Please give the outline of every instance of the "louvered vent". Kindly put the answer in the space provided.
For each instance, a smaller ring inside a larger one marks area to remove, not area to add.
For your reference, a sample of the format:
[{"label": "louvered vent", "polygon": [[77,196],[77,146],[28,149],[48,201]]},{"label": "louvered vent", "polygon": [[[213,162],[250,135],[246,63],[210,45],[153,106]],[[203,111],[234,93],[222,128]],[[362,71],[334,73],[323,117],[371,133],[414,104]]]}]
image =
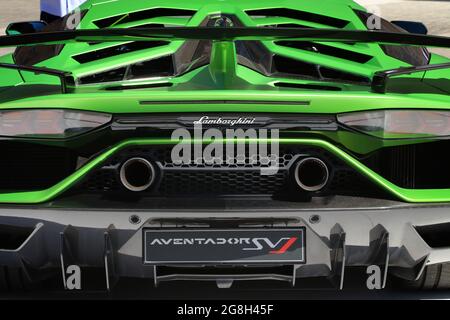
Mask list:
[{"label": "louvered vent", "polygon": [[79,84],[87,84],[111,82],[126,80],[133,80],[158,77],[166,77],[174,75],[173,57],[170,55],[142,62],[119,68],[79,78],[78,81]]},{"label": "louvered vent", "polygon": [[81,64],[95,61],[107,58],[124,54],[163,46],[170,43],[167,41],[147,41],[145,42],[133,42],[96,50],[81,54],[73,56],[72,58]]},{"label": "louvered vent", "polygon": [[372,56],[353,51],[335,47],[333,46],[317,43],[302,41],[277,41],[276,44],[282,46],[321,54],[346,60],[358,63],[366,63],[372,59]]},{"label": "louvered vent", "polygon": [[368,78],[350,73],[306,62],[278,55],[273,56],[273,69],[270,75],[272,76],[308,78],[326,80],[335,80],[352,82],[363,83],[369,83],[370,81]]},{"label": "louvered vent", "polygon": [[197,12],[193,10],[178,9],[164,8],[154,8],[151,9],[123,14],[110,17],[94,21],[95,25],[100,28],[114,27],[123,24],[145,20],[153,18],[162,17],[186,17],[190,18]]},{"label": "louvered vent", "polygon": [[263,18],[268,17],[276,17],[292,19],[299,20],[300,24],[302,21],[320,24],[331,27],[338,28],[343,28],[347,26],[350,22],[345,20],[318,14],[297,10],[285,8],[275,8],[271,9],[249,10],[245,12],[253,19]]}]

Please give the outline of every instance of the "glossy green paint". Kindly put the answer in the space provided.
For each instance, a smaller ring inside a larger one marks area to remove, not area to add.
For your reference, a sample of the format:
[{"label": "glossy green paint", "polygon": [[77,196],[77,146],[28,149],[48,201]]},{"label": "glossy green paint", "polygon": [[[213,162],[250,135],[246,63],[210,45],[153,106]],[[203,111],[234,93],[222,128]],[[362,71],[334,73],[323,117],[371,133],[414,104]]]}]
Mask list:
[{"label": "glossy green paint", "polygon": [[[236,16],[246,27],[262,27],[287,24],[297,24],[302,26],[318,28],[330,28],[330,26],[311,21],[282,17],[270,17],[250,16],[247,11],[252,10],[276,8],[283,8],[308,12],[349,21],[343,29],[356,30],[366,30],[366,26],[358,18],[353,9],[365,10],[360,6],[351,0],[322,0],[319,5],[316,1],[283,0],[279,1],[269,0],[195,0],[183,2],[178,0],[149,0],[131,1],[127,0],[105,1],[89,0],[80,7],[87,12],[77,29],[92,29],[98,28],[94,22],[101,19],[154,8],[167,8],[192,10],[196,13],[191,17],[155,17],[127,23],[116,23],[113,28],[127,28],[155,24],[162,24],[170,26],[184,26],[193,27],[198,26],[210,16],[221,13]],[[174,41],[166,46],[131,52],[117,56],[81,64],[72,58],[75,55],[113,46],[120,43],[102,43],[98,44],[78,43],[66,45],[58,56],[45,61],[37,65],[71,71],[76,77],[84,76],[155,58],[174,53],[183,43],[183,41]],[[377,70],[395,68],[408,65],[403,62],[385,55],[378,44],[359,44],[351,45],[343,43],[326,43],[329,45],[365,54],[373,57],[370,61],[364,64],[304,50],[294,49],[276,45],[271,41],[263,41],[264,45],[271,51],[280,55],[297,59],[369,77]],[[27,74],[26,81],[42,81],[42,76]]]},{"label": "glossy green paint", "polygon": [[[177,0],[142,0],[138,1],[120,0],[111,1],[99,0],[88,0],[80,9],[88,11],[77,28],[82,29],[99,28],[94,24],[97,20],[155,8],[167,8],[191,10],[196,13],[191,17],[173,17],[163,16],[125,23],[117,22],[113,28],[128,28],[151,24],[158,24],[193,27],[198,26],[212,15],[221,14],[235,15],[243,25],[250,27],[264,27],[276,25],[293,24],[317,28],[330,28],[323,24],[283,17],[270,17],[252,16],[246,13],[250,10],[277,8],[298,10],[344,20],[349,23],[343,29],[358,30],[367,30],[352,9],[364,10],[361,6],[350,0],[322,0],[319,6],[316,1],[284,0],[280,1],[266,0],[195,0],[184,2]],[[13,95],[18,102],[22,96],[27,104],[47,107],[43,101],[58,99],[59,107],[74,108],[71,104],[84,105],[76,108],[98,108],[105,112],[141,112],[134,108],[137,100],[127,93],[121,92],[123,108],[108,109],[108,105],[102,106],[102,99],[116,98],[112,93],[100,89],[106,85],[86,86],[76,89],[74,93],[90,92],[92,101],[96,101],[95,106],[86,103],[85,96],[71,95],[67,97],[55,96],[56,91],[49,93],[37,93],[27,85],[58,84],[57,78],[22,72],[25,83],[17,76],[18,72],[0,69],[0,92],[4,92],[0,97],[0,110],[13,107],[2,99],[5,95],[8,103]],[[76,43],[65,45],[59,56],[46,60],[38,65],[72,72],[76,78],[110,70],[123,66],[172,54],[179,49],[184,41],[173,41],[169,45],[127,53],[82,64],[72,58],[76,55],[114,46],[121,43],[102,43],[98,44]],[[408,65],[401,61],[386,55],[378,44],[364,44],[326,43],[328,45],[364,54],[373,57],[368,63],[361,63],[304,50],[289,48],[277,45],[271,40],[262,42],[273,53],[368,77],[378,70],[395,68]],[[138,95],[149,95],[164,99],[164,95],[170,99],[173,95],[176,100],[181,101],[184,94],[189,95],[191,90],[198,99],[208,99],[218,89],[231,89],[226,87],[220,88],[213,83],[208,87],[208,80],[203,77],[206,73],[200,68],[181,76],[170,78],[148,79],[144,81],[133,81],[133,83],[141,83],[170,82],[174,84],[173,89],[162,88],[137,91]],[[310,94],[318,93],[305,90],[288,90],[274,88],[273,84],[278,81],[315,84],[311,81],[266,77],[245,67],[238,66],[236,77],[245,80],[234,93],[227,90],[226,96],[256,90],[274,93],[271,97],[274,101],[288,99],[296,92]],[[364,99],[379,98],[379,94],[370,94],[368,86],[333,84],[342,88],[346,92],[355,92],[348,96],[345,112],[351,110],[363,110],[365,106]],[[429,77],[450,78],[450,69],[435,73],[428,72]],[[442,99],[442,95],[434,94],[427,91],[427,95],[419,95],[429,102]],[[432,63],[438,63],[449,60],[435,55]],[[11,55],[0,58],[0,62],[11,62]],[[185,112],[183,105],[178,108],[170,108],[175,112]],[[378,108],[394,108],[403,106],[391,105],[382,105]],[[337,94],[337,100],[342,100],[342,95]],[[329,112],[318,109],[318,113]],[[37,98],[35,102],[30,101],[33,97]],[[7,92],[13,86],[12,93]],[[321,95],[327,92],[317,92]],[[449,102],[448,96],[444,101]]]},{"label": "glossy green paint", "polygon": [[220,41],[214,41],[212,45],[211,60],[209,66],[209,75],[211,76],[211,80],[215,83],[215,85],[221,88],[227,88],[233,85],[236,80],[237,68],[237,59],[235,54],[236,48],[234,42]]},{"label": "glossy green paint", "polygon": [[[410,85],[414,90],[398,93],[376,94],[371,92],[368,86],[309,80],[268,77],[236,64],[236,55],[229,56],[234,50],[234,43],[217,43],[213,51],[213,63],[180,76],[74,87],[70,94],[60,94],[57,79],[47,76],[38,76],[28,72],[22,72],[22,78],[17,71],[0,69],[0,109],[34,109],[59,108],[104,112],[114,114],[136,114],[201,112],[208,113],[219,112],[326,114],[336,114],[356,111],[386,109],[450,109],[450,95],[433,87],[414,82]],[[196,27],[213,14],[233,14],[247,27],[261,27],[286,24],[297,24],[317,28],[330,28],[322,24],[280,17],[251,17],[246,14],[247,10],[274,8],[286,8],[319,14],[349,21],[345,29],[366,29],[352,9],[364,9],[351,0],[328,0],[316,1],[281,0],[194,0],[183,2],[176,0],[88,0],[81,8],[89,10],[78,28],[85,29],[97,28],[93,22],[100,19],[152,8],[170,8],[196,10],[194,17],[157,17],[129,23],[118,23],[114,28],[127,28],[151,24]],[[367,154],[383,146],[423,142],[415,140],[397,141],[387,141],[351,132],[339,131],[335,133],[319,134],[322,138],[293,138],[279,139],[279,143],[309,145],[323,148],[339,157],[365,176],[400,200],[408,202],[450,202],[450,190],[412,190],[400,188],[377,174],[343,149],[347,148],[357,154]],[[37,65],[73,72],[77,78],[172,54],[179,49],[184,41],[174,41],[166,46],[133,52],[82,64],[71,58],[75,55],[113,46],[120,43],[103,43],[97,44],[79,43],[67,44],[59,55]],[[363,64],[303,50],[282,47],[270,41],[263,41],[264,45],[273,53],[368,77],[378,70],[397,68],[408,64],[385,55],[378,44],[364,44],[326,43],[332,46],[372,56],[369,62]],[[153,139],[149,138],[125,141],[108,149],[67,178],[49,189],[38,191],[0,194],[0,203],[34,204],[52,200],[81,180],[88,173],[119,150],[134,145],[174,144],[170,139]],[[421,74],[414,74],[411,78],[436,80],[444,88],[449,89],[450,70],[440,70]],[[113,85],[150,84],[172,82],[172,87],[132,90],[108,91],[104,88]],[[275,87],[276,82],[333,86],[338,87],[342,91],[326,91]],[[245,100],[253,103],[240,104],[211,102],[222,100]],[[446,58],[433,54],[431,63],[449,62]],[[12,55],[0,56],[0,62],[13,63]],[[189,102],[200,100],[211,101],[208,105]],[[292,105],[299,101],[308,101],[310,105]],[[336,143],[327,142],[325,138]]]},{"label": "glossy green paint", "polygon": [[[246,26],[266,26],[276,24],[295,23],[313,27],[326,28],[330,26],[287,18],[278,18],[269,22],[267,18],[253,17],[248,16],[245,11],[272,8],[286,8],[300,10],[345,20],[349,22],[345,29],[365,29],[364,25],[355,14],[352,9],[361,7],[352,1],[344,0],[323,0],[319,5],[314,1],[308,1],[286,0],[282,1],[264,0],[260,1],[256,0],[196,0],[184,2],[177,0],[149,0],[131,1],[127,0],[109,1],[91,1],[83,4],[82,9],[89,9],[79,28],[84,29],[97,28],[93,21],[112,16],[153,8],[170,8],[195,10],[196,14],[190,19],[175,19],[171,17],[161,17],[142,20],[129,24],[118,24],[113,27],[135,27],[141,25],[156,23],[171,25],[195,27],[199,25],[210,16],[218,13],[234,15]],[[83,43],[67,46],[58,57],[49,60],[42,64],[48,67],[53,66],[74,72],[75,76],[81,76],[95,72],[105,71],[119,66],[142,61],[173,53],[181,46],[182,41],[175,41],[166,47],[150,49],[123,55],[119,58],[115,57],[81,65],[72,59],[72,55],[91,51],[101,48],[109,47],[116,44],[100,44],[93,46]],[[342,59],[326,57],[302,50],[297,50],[274,45],[270,40],[263,43],[272,51],[285,56],[294,56],[295,58],[368,76],[381,67],[390,68],[406,64],[386,56],[377,44],[363,44],[352,46],[340,44],[332,44],[339,47],[344,46],[370,55],[375,58],[364,66]]]},{"label": "glossy green paint", "polygon": [[[319,147],[330,152],[338,157],[366,177],[371,181],[400,200],[413,203],[430,202],[446,202],[450,201],[450,189],[433,190],[405,189],[397,186],[382,177],[364,165],[356,159],[332,144],[323,140],[313,139],[264,139],[252,140],[238,139],[230,140],[224,139],[222,140],[214,140],[218,143],[267,143],[294,144]],[[0,203],[31,204],[36,204],[50,201],[59,195],[71,188],[91,171],[117,152],[127,147],[149,145],[174,145],[180,142],[176,140],[166,139],[132,139],[120,143],[112,147],[102,154],[89,162],[77,171],[59,183],[48,189],[39,191],[0,194]],[[185,140],[181,143],[209,143],[208,141],[190,140]]]},{"label": "glossy green paint", "polygon": [[[23,93],[24,89],[16,86],[11,88],[0,97],[0,109],[47,108],[63,108],[107,112],[115,114],[126,113],[154,113],[167,112],[171,113],[200,112],[265,112],[330,114],[343,113],[364,110],[391,109],[448,109],[450,105],[450,96],[446,95],[418,94],[389,94],[383,95],[370,93],[365,91],[345,91],[337,92],[285,89],[270,87],[265,90],[250,89],[216,90],[192,90],[180,91],[169,88],[154,90],[131,90],[69,94],[65,95],[59,94],[36,96],[34,90],[38,90],[38,86],[27,86],[27,94]],[[222,103],[198,104],[190,102],[200,100],[209,101],[232,100],[248,100],[255,103],[242,105],[242,104]],[[297,101],[310,101],[310,106],[288,104]],[[21,94],[23,98],[9,101],[10,96]],[[153,104],[141,105],[141,101],[152,101]],[[264,104],[265,101],[277,102],[277,104]],[[26,97],[28,93],[30,97]]]}]

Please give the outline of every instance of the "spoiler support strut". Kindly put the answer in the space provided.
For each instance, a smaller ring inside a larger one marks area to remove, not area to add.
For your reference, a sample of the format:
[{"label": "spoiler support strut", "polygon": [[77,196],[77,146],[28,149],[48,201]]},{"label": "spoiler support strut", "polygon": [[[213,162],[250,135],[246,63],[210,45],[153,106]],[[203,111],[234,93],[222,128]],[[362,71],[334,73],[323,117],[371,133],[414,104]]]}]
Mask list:
[{"label": "spoiler support strut", "polygon": [[71,77],[73,75],[69,72],[53,69],[42,67],[28,66],[13,64],[4,63],[0,63],[0,68],[16,70],[21,71],[26,71],[35,73],[37,75],[43,74],[58,77],[61,83],[61,93],[66,94],[68,91],[68,81]]},{"label": "spoiler support strut", "polygon": [[378,93],[386,93],[387,89],[388,82],[391,77],[403,75],[408,75],[414,73],[446,69],[450,69],[450,63],[444,63],[442,64],[437,64],[421,66],[405,67],[400,68],[381,71],[376,72],[373,77],[371,87],[373,92]]}]

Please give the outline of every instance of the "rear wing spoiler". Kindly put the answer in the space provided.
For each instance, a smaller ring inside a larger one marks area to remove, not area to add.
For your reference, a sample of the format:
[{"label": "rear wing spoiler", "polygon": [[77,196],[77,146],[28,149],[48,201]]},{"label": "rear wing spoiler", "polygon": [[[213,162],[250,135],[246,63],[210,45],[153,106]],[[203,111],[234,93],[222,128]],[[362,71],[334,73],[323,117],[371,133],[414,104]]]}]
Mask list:
[{"label": "rear wing spoiler", "polygon": [[[30,34],[0,36],[0,48],[5,47],[63,44],[82,42],[111,42],[144,41],[208,40],[220,42],[249,41],[272,41],[279,40],[302,41],[338,42],[388,44],[393,45],[403,45],[450,48],[450,37],[424,35],[420,34],[385,32],[381,31],[324,29],[290,28],[225,27],[173,27],[169,28],[147,28],[125,29],[119,28],[70,30],[54,32],[41,32]],[[440,64],[380,71],[375,73],[372,82],[372,92],[385,93],[389,78],[394,76],[432,70],[450,68],[450,64]],[[33,72],[37,74],[47,74],[59,77],[61,81],[61,92],[66,93],[68,80],[73,78],[70,73],[52,69],[6,64],[0,64],[0,67]]]},{"label": "rear wing spoiler", "polygon": [[206,40],[229,41],[250,40],[269,41],[278,40],[301,41],[340,42],[365,43],[373,43],[399,45],[408,45],[450,48],[450,37],[436,36],[417,34],[362,30],[315,29],[297,28],[276,28],[242,27],[225,28],[221,27],[173,27],[169,28],[147,28],[125,29],[120,28],[102,29],[87,29],[52,32],[41,32],[30,34],[0,36],[0,47],[7,47],[41,45],[62,44],[78,42],[104,42],[145,41],[166,40],[170,41],[181,40]]}]

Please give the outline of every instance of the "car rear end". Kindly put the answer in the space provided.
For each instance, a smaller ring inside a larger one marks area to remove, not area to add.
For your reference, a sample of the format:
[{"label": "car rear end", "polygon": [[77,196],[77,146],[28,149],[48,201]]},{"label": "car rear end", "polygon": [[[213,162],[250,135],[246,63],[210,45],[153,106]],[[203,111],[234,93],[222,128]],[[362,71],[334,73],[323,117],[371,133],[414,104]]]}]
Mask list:
[{"label": "car rear end", "polygon": [[[382,289],[389,273],[426,288],[448,287],[446,272],[450,258],[449,222],[450,178],[447,153],[449,122],[448,70],[428,71],[426,79],[412,77],[391,80],[387,94],[372,92],[370,86],[373,72],[397,67],[449,62],[420,48],[403,51],[374,43],[367,44],[275,41],[231,41],[158,41],[114,43],[85,42],[39,49],[43,56],[33,55],[29,46],[17,49],[14,55],[2,57],[2,62],[72,71],[63,87],[50,76],[23,71],[2,70],[6,78],[0,82],[1,179],[0,192],[0,286],[10,290],[55,274],[62,274],[63,285],[70,290],[69,278],[74,268],[98,268],[104,275],[104,288],[110,290],[119,278],[152,278],[155,285],[175,280],[214,281],[224,289],[237,281],[280,281],[292,286],[301,278],[327,278],[339,289],[345,288],[345,277],[353,267],[379,266]],[[144,4],[102,3],[87,2],[81,9],[81,28],[135,27],[150,24],[192,26],[264,26],[276,28],[291,23],[302,27],[365,28],[358,5],[344,6],[331,0],[326,14],[313,5],[288,3],[285,8],[234,3],[217,14],[217,4],[200,6],[196,1],[180,8],[178,4],[149,7]]]}]

